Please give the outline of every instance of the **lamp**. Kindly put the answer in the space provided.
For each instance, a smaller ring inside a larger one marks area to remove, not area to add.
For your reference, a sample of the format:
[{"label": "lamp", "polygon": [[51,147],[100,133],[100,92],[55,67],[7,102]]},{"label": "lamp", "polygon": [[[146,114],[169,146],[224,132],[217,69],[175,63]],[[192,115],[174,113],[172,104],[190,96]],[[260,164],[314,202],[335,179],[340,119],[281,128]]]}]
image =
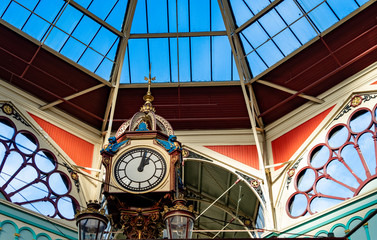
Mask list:
[{"label": "lamp", "polygon": [[79,240],[98,240],[102,239],[103,234],[107,226],[108,222],[108,218],[104,214],[104,210],[100,210],[100,205],[96,202],[89,202],[86,209],[77,213],[75,217],[76,219],[76,225],[78,226],[79,234]]},{"label": "lamp", "polygon": [[165,223],[168,237],[170,239],[188,239],[192,237],[193,228],[194,224],[194,213],[192,204],[188,208],[186,205],[186,201],[183,199],[178,199],[173,201],[174,206],[170,208],[166,207],[163,212],[163,219]]}]

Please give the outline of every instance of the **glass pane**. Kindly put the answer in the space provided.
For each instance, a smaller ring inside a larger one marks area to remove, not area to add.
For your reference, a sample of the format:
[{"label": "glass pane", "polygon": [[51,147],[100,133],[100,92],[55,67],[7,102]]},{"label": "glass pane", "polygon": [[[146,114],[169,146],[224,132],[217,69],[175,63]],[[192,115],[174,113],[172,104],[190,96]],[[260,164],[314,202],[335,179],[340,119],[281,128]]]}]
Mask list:
[{"label": "glass pane", "polygon": [[330,162],[329,163],[326,167],[326,173],[336,180],[356,189],[360,186],[356,179],[346,167],[344,164],[339,161],[340,160],[335,159]]},{"label": "glass pane", "polygon": [[41,171],[45,173],[47,173],[51,172],[57,168],[55,167],[57,167],[55,158],[53,154],[46,150],[39,150],[36,154],[34,158],[34,162],[37,168]]},{"label": "glass pane", "polygon": [[297,217],[303,215],[306,211],[308,201],[307,197],[303,194],[299,193],[300,194],[295,194],[291,199],[289,203],[289,210],[290,214],[294,217]]},{"label": "glass pane", "polygon": [[284,29],[287,25],[283,22],[282,18],[278,15],[276,11],[270,11],[264,15],[258,20],[262,27],[269,35],[271,37],[275,35]]},{"label": "glass pane", "polygon": [[260,56],[269,67],[273,65],[283,58],[284,57],[280,50],[277,47],[272,41],[268,41],[257,49],[257,51]]},{"label": "glass pane", "polygon": [[112,11],[110,13],[105,21],[114,27],[120,31],[123,25],[126,11],[127,3],[128,5],[128,0],[119,0]]},{"label": "glass pane", "polygon": [[311,12],[310,11],[309,16],[319,30],[321,32],[325,31],[328,28],[334,24],[338,21],[338,19],[328,6],[326,4],[322,4],[316,8]]},{"label": "glass pane", "polygon": [[361,110],[352,114],[352,115],[350,119],[350,123],[349,124],[352,131],[358,133],[363,131],[364,130],[368,129],[372,122],[372,113],[366,110]]},{"label": "glass pane", "polygon": [[188,0],[178,0],[178,31],[181,32],[189,32],[189,11],[188,13],[189,5]]},{"label": "glass pane", "polygon": [[213,81],[230,81],[231,79],[231,66],[232,62],[231,49],[230,49],[228,37],[224,36],[225,37],[212,37],[212,75]]},{"label": "glass pane", "polygon": [[252,72],[253,76],[255,76],[259,74],[265,70],[267,69],[267,65],[257,53],[258,52],[253,52],[247,56],[248,61]]},{"label": "glass pane", "polygon": [[353,196],[354,192],[338,183],[331,180],[331,179],[322,178],[317,182],[316,187],[316,189],[317,193],[318,193],[333,197],[347,198],[351,198]]},{"label": "glass pane", "polygon": [[14,2],[12,2],[2,17],[2,19],[6,21],[11,24],[17,28],[21,29],[25,23],[31,12],[25,9],[25,8]]},{"label": "glass pane", "polygon": [[[101,27],[99,31],[95,37],[90,44],[90,48],[91,47],[100,53],[104,56],[108,53],[113,46],[115,41],[117,41],[118,37],[114,34],[105,28],[103,27]],[[114,60],[115,53],[114,55],[111,60]]]},{"label": "glass pane", "polygon": [[236,23],[238,27],[240,26],[254,16],[252,12],[249,9],[244,1],[235,0],[231,0],[230,2],[232,9],[234,17],[235,17]]},{"label": "glass pane", "polygon": [[341,158],[342,156],[345,162],[351,169],[360,179],[365,180],[366,178],[366,173],[361,161],[360,157],[356,149],[353,144],[349,144],[344,147],[341,152]]},{"label": "glass pane", "polygon": [[329,160],[330,156],[330,151],[328,147],[324,145],[320,145],[313,150],[310,157],[310,164],[315,168],[322,168],[327,161]]},{"label": "glass pane", "polygon": [[343,1],[335,0],[327,0],[328,3],[332,9],[340,19],[344,18],[346,16],[358,8],[358,7],[355,1],[353,0],[341,0]]},{"label": "glass pane", "polygon": [[293,52],[294,50],[298,49],[301,45],[297,38],[295,36],[290,29],[286,29],[284,30],[276,36],[274,38],[275,43],[276,43],[279,48],[284,54],[286,56]]},{"label": "glass pane", "polygon": [[52,191],[59,195],[63,195],[67,193],[70,189],[70,183],[66,175],[62,173],[56,172],[54,172],[49,176],[48,181],[50,187]]},{"label": "glass pane", "polygon": [[74,61],[77,62],[85,50],[86,48],[86,46],[80,42],[76,40],[71,37],[72,38],[69,38],[65,45],[63,47],[61,51],[62,54]]},{"label": "glass pane", "polygon": [[376,174],[376,155],[375,146],[372,133],[364,133],[359,137],[358,142],[357,142],[360,148],[361,153],[364,159],[365,160],[369,170],[372,175]]},{"label": "glass pane", "polygon": [[60,30],[56,28],[53,28],[52,30],[47,37],[47,38],[44,43],[56,51],[60,51],[60,50],[63,46],[63,45],[67,40],[69,35]]},{"label": "glass pane", "polygon": [[80,64],[89,70],[93,72],[94,72],[101,62],[103,58],[98,52],[96,52],[89,48],[87,48],[78,62]]},{"label": "glass pane", "polygon": [[192,81],[211,81],[211,75],[210,68],[211,70],[210,53],[211,55],[210,48],[210,37],[193,37],[195,38],[191,38],[192,70]]},{"label": "glass pane", "polygon": [[131,76],[131,82],[134,83],[145,83],[144,78],[144,76],[148,76],[149,72],[149,68],[147,39],[131,39],[128,41],[129,49],[130,62]]},{"label": "glass pane", "polygon": [[132,83],[130,81],[129,64],[129,60],[128,62],[129,57],[128,46],[125,53],[125,57],[123,63],[121,76],[120,83],[124,84],[128,83]]},{"label": "glass pane", "polygon": [[97,32],[100,28],[100,25],[90,18],[86,16],[84,16],[75,29],[71,35],[88,46],[92,40],[95,36]]},{"label": "glass pane", "polygon": [[6,141],[11,140],[15,132],[15,130],[10,121],[6,119],[1,119],[0,117],[0,140],[4,140]]},{"label": "glass pane", "polygon": [[331,130],[329,133],[328,138],[328,143],[331,148],[338,148],[347,142],[349,138],[349,133],[347,128],[344,126],[343,125],[339,125]]},{"label": "glass pane", "polygon": [[209,31],[210,29],[210,0],[202,1],[204,0],[191,0],[189,1],[190,5],[190,30],[191,32],[204,31]]},{"label": "glass pane", "polygon": [[211,4],[211,31],[224,31],[226,30],[225,27],[219,6],[217,1],[215,0],[210,0]]},{"label": "glass pane", "polygon": [[297,178],[297,186],[298,190],[305,192],[311,189],[313,186],[316,179],[316,174],[314,170],[309,168],[307,168],[300,171]]},{"label": "glass pane", "polygon": [[327,209],[338,204],[342,202],[342,200],[333,199],[320,197],[316,197],[311,201],[310,205],[310,209],[312,213],[317,213]]},{"label": "glass pane", "polygon": [[150,33],[164,33],[168,32],[167,8],[167,0],[161,1],[149,0],[147,1],[148,31]]},{"label": "glass pane", "polygon": [[131,32],[132,33],[147,33],[146,11],[145,1],[138,1],[136,7],[132,23]]},{"label": "glass pane", "polygon": [[39,41],[43,40],[42,39],[45,35],[50,26],[50,24],[40,18],[35,15],[32,15],[26,23],[23,29],[24,33],[25,32]]},{"label": "glass pane", "polygon": [[33,135],[30,134],[25,132],[21,132],[16,135],[15,142],[16,146],[22,153],[27,154],[31,154],[36,150],[38,146],[38,142]]},{"label": "glass pane", "polygon": [[76,213],[77,206],[76,205],[74,202],[74,200],[70,197],[69,197],[66,196],[59,199],[58,199],[57,203],[57,207],[59,212],[62,216],[63,218],[67,219],[71,219],[73,220]]},{"label": "glass pane", "polygon": [[165,38],[161,39],[150,39],[149,42],[150,49],[151,67],[152,77],[156,76],[156,80],[153,82],[170,82],[169,53],[169,48],[168,43],[169,39]]}]

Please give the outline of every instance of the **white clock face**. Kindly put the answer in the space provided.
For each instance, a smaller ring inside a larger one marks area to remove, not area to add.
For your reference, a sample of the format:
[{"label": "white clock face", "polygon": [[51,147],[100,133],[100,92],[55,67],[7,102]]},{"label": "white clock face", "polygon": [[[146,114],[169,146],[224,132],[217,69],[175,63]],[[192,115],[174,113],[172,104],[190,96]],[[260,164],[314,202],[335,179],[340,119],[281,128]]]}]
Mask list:
[{"label": "white clock face", "polygon": [[137,148],[131,150],[120,156],[114,167],[114,176],[117,182],[124,188],[130,191],[139,192],[143,192],[152,189],[162,182],[166,174],[166,163],[164,159],[161,154],[154,150],[147,148]]}]

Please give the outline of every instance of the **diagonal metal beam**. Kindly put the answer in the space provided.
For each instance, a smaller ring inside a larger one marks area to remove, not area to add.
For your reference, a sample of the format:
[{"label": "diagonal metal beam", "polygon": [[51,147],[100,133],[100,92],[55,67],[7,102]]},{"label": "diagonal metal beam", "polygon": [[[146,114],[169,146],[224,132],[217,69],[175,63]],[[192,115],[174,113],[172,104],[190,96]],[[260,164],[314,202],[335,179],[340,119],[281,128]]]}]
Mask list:
[{"label": "diagonal metal beam", "polygon": [[[228,0],[218,0],[218,2],[225,26],[232,51],[240,78],[241,86],[244,93],[245,101],[248,109],[249,117],[250,119],[252,116],[250,109],[250,101],[246,92],[245,86],[245,82],[250,80],[252,78],[252,74],[245,57],[245,53],[243,48],[241,42],[239,35],[234,32],[236,27],[235,21],[233,15],[231,11],[230,4]],[[258,106],[255,101],[254,107],[256,112],[260,112]],[[263,128],[263,124],[261,119],[259,119],[260,127]]]},{"label": "diagonal metal beam", "polygon": [[[104,84],[101,84],[97,85],[79,92],[63,98],[63,99],[67,101],[72,99],[90,92],[100,88],[106,85]],[[65,101],[62,100],[59,100],[52,102],[48,104],[41,106],[39,109],[44,111],[45,110],[61,103]]]},{"label": "diagonal metal beam", "polygon": [[70,5],[83,13],[87,16],[109,30],[113,33],[120,37],[124,36],[123,35],[123,33],[112,26],[94,14],[90,12],[90,11],[83,7],[79,4],[73,0],[63,0],[66,2]]},{"label": "diagonal metal beam", "polygon": [[246,28],[256,21],[261,17],[268,12],[277,5],[284,0],[276,0],[270,4],[265,8],[259,12],[235,30],[235,33],[238,33]]},{"label": "diagonal metal beam", "polygon": [[133,19],[137,3],[137,0],[129,0],[128,4],[123,25],[122,30],[123,35],[120,40],[119,46],[117,51],[115,65],[111,77],[111,81],[114,86],[111,90],[107,104],[105,112],[104,119],[101,130],[102,134],[105,130],[107,122],[109,122],[108,127],[108,131],[107,129],[105,140],[109,137],[112,129],[112,125],[114,114],[117,96],[119,89],[121,75],[125,54],[128,42],[130,36],[130,32]]},{"label": "diagonal metal beam", "polygon": [[259,80],[255,81],[262,84],[273,88],[276,89],[289,93],[294,95],[298,93],[297,97],[298,96],[308,100],[312,101],[319,104],[324,103],[324,100],[320,99],[316,97],[311,96],[301,93],[298,92],[298,91],[290,89],[274,83],[267,81],[259,79]]}]

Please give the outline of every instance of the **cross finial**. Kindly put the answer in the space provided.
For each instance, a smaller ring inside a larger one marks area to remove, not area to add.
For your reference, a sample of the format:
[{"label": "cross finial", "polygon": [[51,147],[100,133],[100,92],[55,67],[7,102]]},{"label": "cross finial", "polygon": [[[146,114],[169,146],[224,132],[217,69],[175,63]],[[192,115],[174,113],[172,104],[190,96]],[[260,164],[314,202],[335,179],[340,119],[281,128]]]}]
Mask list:
[{"label": "cross finial", "polygon": [[144,78],[148,83],[148,91],[146,95],[144,95],[143,99],[145,102],[143,106],[140,111],[147,113],[147,112],[152,111],[154,112],[155,111],[153,105],[152,107],[152,102],[154,99],[154,98],[151,94],[150,88],[151,86],[151,82],[157,78],[155,77],[151,78],[151,67],[150,65],[149,72],[149,78],[145,77]]},{"label": "cross finial", "polygon": [[144,76],[144,81],[145,79],[148,83],[148,90],[147,94],[151,94],[150,90],[151,84],[151,82],[155,80],[157,78],[155,77],[152,78],[151,75],[151,66],[150,64],[149,73],[149,78],[145,77]]}]

